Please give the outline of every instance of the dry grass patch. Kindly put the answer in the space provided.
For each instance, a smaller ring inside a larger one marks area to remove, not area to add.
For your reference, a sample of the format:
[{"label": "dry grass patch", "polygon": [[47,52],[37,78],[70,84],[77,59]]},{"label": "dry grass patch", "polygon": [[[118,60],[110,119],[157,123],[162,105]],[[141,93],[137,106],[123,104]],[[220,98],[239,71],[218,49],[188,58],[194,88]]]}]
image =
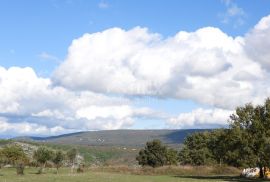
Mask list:
[{"label": "dry grass patch", "polygon": [[90,171],[103,172],[111,172],[127,174],[146,175],[173,175],[194,176],[200,176],[219,175],[239,175],[241,172],[241,170],[233,167],[223,166],[166,166],[157,168],[147,167],[142,167],[136,166],[132,167],[123,165],[118,165],[120,166],[113,166],[97,167],[93,167],[89,168]]}]

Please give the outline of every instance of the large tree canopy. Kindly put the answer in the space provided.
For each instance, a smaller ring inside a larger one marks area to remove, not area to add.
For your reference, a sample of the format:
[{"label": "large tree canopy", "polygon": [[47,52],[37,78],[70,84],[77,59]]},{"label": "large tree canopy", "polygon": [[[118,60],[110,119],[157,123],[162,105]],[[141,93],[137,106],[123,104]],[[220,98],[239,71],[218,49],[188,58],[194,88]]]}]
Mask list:
[{"label": "large tree canopy", "polygon": [[40,168],[38,172],[39,174],[42,173],[47,161],[51,160],[53,156],[53,151],[46,147],[42,147],[44,146],[40,147],[34,152],[34,156],[33,156],[39,164],[40,166]]},{"label": "large tree canopy", "polygon": [[2,149],[1,154],[3,162],[16,166],[17,172],[17,174],[24,174],[24,167],[29,161],[28,157],[27,156],[21,147],[16,145],[12,145],[10,146],[6,146]]},{"label": "large tree canopy", "polygon": [[[233,114],[230,118],[230,127],[231,133],[234,133],[235,137],[234,142],[238,142],[238,146],[234,147],[240,151],[239,157],[245,161],[245,165],[252,166],[258,166],[260,169],[260,177],[264,177],[265,173],[262,169],[270,166],[269,150],[270,142],[270,100],[268,97],[263,105],[253,106],[252,104],[248,104],[243,107],[238,107],[236,110],[236,114]],[[229,151],[235,151],[231,147]]]},{"label": "large tree canopy", "polygon": [[270,100],[268,97],[262,105],[255,106],[251,104],[247,104],[241,107],[237,107],[235,113],[230,116],[229,121],[229,128],[214,130],[210,132],[196,133],[189,136],[185,139],[184,145],[179,154],[180,163],[184,164],[201,165],[216,163],[222,164],[223,163],[238,167],[260,167],[260,177],[265,177],[265,171],[266,167],[270,167]]}]

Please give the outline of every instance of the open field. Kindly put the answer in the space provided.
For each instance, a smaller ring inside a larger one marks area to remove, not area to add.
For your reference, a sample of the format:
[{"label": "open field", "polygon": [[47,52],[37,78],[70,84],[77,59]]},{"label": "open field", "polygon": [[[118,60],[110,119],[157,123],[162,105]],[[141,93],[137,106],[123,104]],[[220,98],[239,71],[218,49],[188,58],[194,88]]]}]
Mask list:
[{"label": "open field", "polygon": [[236,181],[234,182],[247,181],[260,181],[258,180],[253,180],[243,179],[238,177],[232,176],[202,176],[166,175],[140,175],[117,173],[96,171],[89,170],[83,173],[78,174],[78,173],[71,174],[67,168],[60,170],[59,174],[56,174],[54,169],[46,169],[45,174],[40,175],[36,174],[37,169],[33,168],[29,168],[25,170],[25,175],[21,176],[16,176],[15,169],[11,168],[0,169],[0,182],[37,182],[35,181],[42,182],[92,182],[127,182],[125,181],[132,182],[191,182],[204,182],[208,181],[215,182]]}]

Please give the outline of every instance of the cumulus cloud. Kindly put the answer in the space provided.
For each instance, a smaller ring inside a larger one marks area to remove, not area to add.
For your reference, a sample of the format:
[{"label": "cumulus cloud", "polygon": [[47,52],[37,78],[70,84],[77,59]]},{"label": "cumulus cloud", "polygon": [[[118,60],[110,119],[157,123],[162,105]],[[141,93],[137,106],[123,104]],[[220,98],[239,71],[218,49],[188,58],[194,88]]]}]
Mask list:
[{"label": "cumulus cloud", "polygon": [[50,128],[46,126],[37,124],[36,123],[22,122],[15,123],[11,122],[9,122],[7,118],[0,117],[0,128],[1,136],[5,135],[11,137],[11,136],[22,135],[42,135],[46,136],[50,135],[63,134],[65,133],[78,131],[79,130],[70,129],[66,129],[60,126],[55,126]]},{"label": "cumulus cloud", "polygon": [[222,127],[226,126],[228,124],[227,122],[229,117],[233,112],[234,111],[219,109],[204,109],[200,108],[198,109],[191,111],[193,112],[183,113],[179,114],[177,117],[173,117],[169,119],[168,119],[167,123],[170,127],[185,128],[201,128]]},{"label": "cumulus cloud", "polygon": [[[0,115],[1,119],[0,130],[3,133],[13,131],[21,127],[25,127],[17,133],[36,134],[37,132],[50,134],[81,130],[106,129],[117,129],[132,126],[134,118],[138,116],[138,111],[146,108],[138,108],[133,106],[130,100],[120,97],[108,96],[87,91],[74,92],[60,86],[53,85],[50,79],[37,76],[33,69],[27,68],[12,67],[8,69],[0,67]],[[150,112],[139,112],[140,115],[152,117]]]},{"label": "cumulus cloud", "polygon": [[269,52],[270,44],[270,15],[268,15],[260,20],[258,24],[253,28],[251,32],[247,33],[246,38],[246,44],[245,46],[247,54],[254,60],[258,62],[262,65],[262,67],[270,71],[270,50]]},{"label": "cumulus cloud", "polygon": [[[263,70],[260,64],[263,63],[267,64],[266,61],[258,61],[247,53],[247,47],[250,41],[248,39],[253,39],[249,34],[244,37],[231,37],[226,34],[217,28],[209,27],[201,28],[194,32],[187,32],[181,31],[172,37],[164,38],[159,34],[149,32],[147,28],[136,27],[130,30],[125,30],[118,28],[112,28],[101,32],[90,34],[86,34],[79,38],[74,40],[69,48],[68,55],[66,59],[58,68],[55,72],[53,78],[53,82],[73,90],[89,90],[101,93],[114,93],[118,94],[148,96],[183,99],[190,99],[208,105],[228,109],[233,109],[237,106],[251,101],[260,102],[269,95],[268,73]],[[250,34],[258,36],[256,30],[266,24],[266,20],[270,18],[262,19],[263,25],[257,25]],[[268,51],[264,51],[260,56],[267,55]]]},{"label": "cumulus cloud", "polygon": [[[191,128],[195,126],[206,127],[225,125],[230,113],[235,107],[249,102],[260,103],[270,95],[270,67],[269,62],[270,56],[267,48],[270,46],[270,15],[262,19],[252,30],[242,37],[231,37],[217,28],[211,27],[205,27],[192,32],[181,31],[170,37],[163,37],[159,34],[150,32],[147,28],[136,27],[129,30],[124,30],[120,28],[112,28],[99,32],[85,35],[73,41],[69,48],[67,57],[55,71],[52,78],[39,77],[32,68],[27,68],[12,67],[7,69],[0,66],[0,129],[3,133],[11,132],[24,127],[20,132],[25,133],[59,133],[71,131],[101,129],[114,129],[131,127],[136,119],[165,119],[170,126],[184,128]],[[132,98],[124,96],[149,96],[157,98],[165,98],[188,99],[215,109],[196,109],[189,113],[183,113],[176,117],[145,107],[135,107]]]}]

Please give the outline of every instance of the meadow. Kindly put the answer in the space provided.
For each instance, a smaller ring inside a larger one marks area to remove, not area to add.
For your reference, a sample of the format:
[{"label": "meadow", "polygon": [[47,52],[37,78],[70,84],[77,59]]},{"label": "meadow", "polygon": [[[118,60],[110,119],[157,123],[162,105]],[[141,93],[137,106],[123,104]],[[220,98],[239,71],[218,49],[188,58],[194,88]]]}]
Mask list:
[{"label": "meadow", "polygon": [[126,171],[118,172],[108,172],[108,170],[100,168],[101,169],[88,169],[83,173],[70,173],[70,168],[61,168],[57,175],[55,169],[46,169],[45,174],[36,174],[37,170],[36,168],[25,168],[25,174],[20,176],[16,175],[14,168],[2,168],[0,171],[0,182],[52,182],[97,182],[158,182],[206,182],[208,181],[215,182],[236,181],[234,182],[247,181],[258,181],[260,180],[244,179],[237,176],[227,175],[175,175],[170,174],[156,175],[150,174],[152,175],[140,174],[130,174]]}]

